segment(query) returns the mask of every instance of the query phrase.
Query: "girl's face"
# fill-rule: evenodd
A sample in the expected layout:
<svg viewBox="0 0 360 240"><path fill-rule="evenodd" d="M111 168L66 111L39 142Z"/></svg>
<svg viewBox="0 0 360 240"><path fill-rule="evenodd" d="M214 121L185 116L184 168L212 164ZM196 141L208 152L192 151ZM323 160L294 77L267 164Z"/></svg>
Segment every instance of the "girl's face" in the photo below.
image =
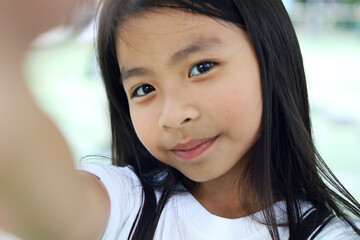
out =
<svg viewBox="0 0 360 240"><path fill-rule="evenodd" d="M247 154L258 138L261 126L262 104L260 73L256 54L249 35L243 30L227 22L205 16L167 9L162 9L128 19L119 31L119 37L117 41L117 55L123 83L128 99L132 121L139 138L147 149L159 160L177 169L190 179L199 182L211 181L222 177L239 175L239 168L249 158Z"/></svg>

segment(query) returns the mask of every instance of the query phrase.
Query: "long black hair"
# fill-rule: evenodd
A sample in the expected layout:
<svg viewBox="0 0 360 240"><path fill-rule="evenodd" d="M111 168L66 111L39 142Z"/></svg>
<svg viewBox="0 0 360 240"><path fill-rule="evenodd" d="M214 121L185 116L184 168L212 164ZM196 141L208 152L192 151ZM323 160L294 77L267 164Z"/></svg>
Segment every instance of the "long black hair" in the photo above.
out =
<svg viewBox="0 0 360 240"><path fill-rule="evenodd" d="M179 182L191 184L191 180L182 175L179 171L162 163L153 157L142 144L136 134L130 118L128 102L121 81L121 75L116 56L116 40L121 26L126 23L126 19L156 8L172 8L196 14L200 14L234 23L248 32L251 37L257 53L261 74L263 109L261 134L254 147L253 155L241 177L248 180L247 189L242 188L243 193L249 191L254 193L255 200L262 208L265 222L273 239L279 239L278 226L273 210L270 206L279 199L286 202L290 238L296 235L296 230L300 220L300 202L307 201L321 211L329 211L347 223L360 235L360 232L348 218L348 214L360 217L360 205L337 179L324 162L314 146L312 135L306 82L301 52L293 26L281 0L128 0L103 0L100 17L97 46L99 62L109 101L111 120L113 165L132 167L143 185L145 200L143 208L139 213L129 237L134 234L134 239L152 239L163 207L171 196L176 193L176 186ZM161 186L162 193L160 200L156 201L154 190ZM168 173L159 181L155 176L162 172Z"/></svg>

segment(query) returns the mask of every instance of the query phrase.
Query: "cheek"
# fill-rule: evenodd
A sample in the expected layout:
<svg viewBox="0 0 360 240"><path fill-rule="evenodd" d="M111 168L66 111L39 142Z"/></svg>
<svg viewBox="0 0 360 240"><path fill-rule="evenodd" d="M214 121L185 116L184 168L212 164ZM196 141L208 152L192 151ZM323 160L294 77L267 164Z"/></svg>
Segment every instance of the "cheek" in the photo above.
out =
<svg viewBox="0 0 360 240"><path fill-rule="evenodd" d="M233 83L225 87L226 90L222 93L219 100L213 102L214 112L222 113L224 124L230 131L234 132L241 133L243 137L249 137L258 135L261 123L262 111L262 97L260 80L260 76L256 75L243 77L246 81L240 80L234 80Z"/></svg>
<svg viewBox="0 0 360 240"><path fill-rule="evenodd" d="M138 137L144 146L154 155L156 139L158 138L157 129L158 129L157 118L153 111L147 111L147 109L138 109L134 110L132 110L131 106L130 109L131 119L135 130Z"/></svg>

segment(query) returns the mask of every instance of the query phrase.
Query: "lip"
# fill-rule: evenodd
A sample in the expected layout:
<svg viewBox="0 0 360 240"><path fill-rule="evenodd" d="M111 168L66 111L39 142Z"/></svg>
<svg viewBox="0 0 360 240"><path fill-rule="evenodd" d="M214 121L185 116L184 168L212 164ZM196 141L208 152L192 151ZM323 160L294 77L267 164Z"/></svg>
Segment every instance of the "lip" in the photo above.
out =
<svg viewBox="0 0 360 240"><path fill-rule="evenodd" d="M182 143L178 144L171 149L171 152L176 156L181 159L186 160L190 160L195 158L201 155L202 154L211 147L216 140L217 140L218 136L210 138L197 139L191 140L185 143Z"/></svg>

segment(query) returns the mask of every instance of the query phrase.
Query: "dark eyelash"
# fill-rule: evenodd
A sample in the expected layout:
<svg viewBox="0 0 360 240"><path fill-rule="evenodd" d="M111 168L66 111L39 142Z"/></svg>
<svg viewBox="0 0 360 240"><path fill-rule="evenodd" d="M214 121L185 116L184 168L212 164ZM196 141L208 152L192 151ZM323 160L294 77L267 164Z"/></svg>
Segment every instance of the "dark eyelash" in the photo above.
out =
<svg viewBox="0 0 360 240"><path fill-rule="evenodd" d="M201 62L200 62L192 66L189 71L189 77L194 76L196 76L195 74L193 75L191 73L192 69L201 65L206 65L210 64L211 65L206 67L208 68L204 71L199 73L201 74L205 73L211 69L219 63L212 61L203 61Z"/></svg>
<svg viewBox="0 0 360 240"><path fill-rule="evenodd" d="M131 98L144 96L155 90L155 88L149 84L144 84L142 85L141 85L135 88L131 94ZM148 93L144 92L144 95L141 95L137 96L137 93L139 89L143 88L144 87L149 87L153 89L154 90L152 90Z"/></svg>

